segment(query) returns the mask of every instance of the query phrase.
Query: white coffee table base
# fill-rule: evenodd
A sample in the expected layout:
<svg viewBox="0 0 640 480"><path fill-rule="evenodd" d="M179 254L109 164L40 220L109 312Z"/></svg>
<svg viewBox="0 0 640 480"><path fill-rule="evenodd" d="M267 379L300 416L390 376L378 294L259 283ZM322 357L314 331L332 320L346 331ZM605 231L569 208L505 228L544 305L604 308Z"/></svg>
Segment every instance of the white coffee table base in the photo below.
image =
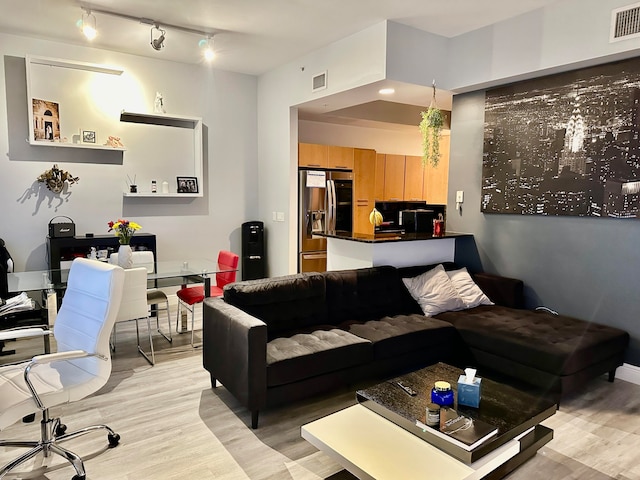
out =
<svg viewBox="0 0 640 480"><path fill-rule="evenodd" d="M504 475L533 455L541 445L548 442L552 437L552 431L541 426L535 428L544 429L543 437L533 442L534 428L507 443L474 463L467 465L457 460L383 417L360 405L355 405L300 427L303 438L331 457L359 479L369 479L384 480L437 478L439 480L480 480L504 468ZM530 441L520 443L522 437L528 437ZM529 445L525 449L523 443Z"/></svg>

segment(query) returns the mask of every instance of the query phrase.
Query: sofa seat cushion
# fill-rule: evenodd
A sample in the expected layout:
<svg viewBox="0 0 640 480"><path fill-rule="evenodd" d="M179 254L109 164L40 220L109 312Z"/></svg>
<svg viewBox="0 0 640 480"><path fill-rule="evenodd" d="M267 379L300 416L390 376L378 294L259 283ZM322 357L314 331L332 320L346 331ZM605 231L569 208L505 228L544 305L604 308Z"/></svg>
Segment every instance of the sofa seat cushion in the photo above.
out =
<svg viewBox="0 0 640 480"><path fill-rule="evenodd" d="M352 323L344 326L348 331L373 343L373 354L375 359L380 359L396 357L403 354L428 348L434 345L441 346L449 344L455 349L457 333L450 323L418 314L409 315L400 315L359 323Z"/></svg>
<svg viewBox="0 0 640 480"><path fill-rule="evenodd" d="M499 306L481 306L470 310L441 313L437 318L452 323L470 348L488 352L524 365L557 375L571 375L615 355L620 354L627 346L629 339L628 333L618 329L565 316Z"/></svg>
<svg viewBox="0 0 640 480"><path fill-rule="evenodd" d="M373 358L371 342L339 329L317 330L311 333L294 335L286 338L277 338L267 343L267 383L269 387L286 384L324 374L371 362Z"/></svg>

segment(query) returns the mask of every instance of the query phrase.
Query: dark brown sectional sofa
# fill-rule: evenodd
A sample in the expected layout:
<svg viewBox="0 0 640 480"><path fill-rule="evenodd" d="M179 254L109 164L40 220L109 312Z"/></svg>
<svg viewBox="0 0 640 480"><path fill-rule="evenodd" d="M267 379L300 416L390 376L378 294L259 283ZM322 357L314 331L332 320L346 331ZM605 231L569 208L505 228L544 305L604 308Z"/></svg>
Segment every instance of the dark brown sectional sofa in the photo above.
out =
<svg viewBox="0 0 640 480"><path fill-rule="evenodd" d="M491 372L560 397L577 389L588 379L608 372L612 381L617 367L622 364L629 337L625 331L568 317L523 309L523 283L518 280L482 273L473 276L476 283L495 304L426 317L404 286L402 278L414 277L434 267L430 265L404 268L385 266L353 270L301 274L235 283L225 287L223 298L208 298L204 302L203 365L210 373L213 388L218 381L251 411L251 427L257 428L259 411L267 407L285 403L356 382L385 378L441 361L462 367L472 365L483 374ZM446 270L457 268L454 264L444 264Z"/></svg>

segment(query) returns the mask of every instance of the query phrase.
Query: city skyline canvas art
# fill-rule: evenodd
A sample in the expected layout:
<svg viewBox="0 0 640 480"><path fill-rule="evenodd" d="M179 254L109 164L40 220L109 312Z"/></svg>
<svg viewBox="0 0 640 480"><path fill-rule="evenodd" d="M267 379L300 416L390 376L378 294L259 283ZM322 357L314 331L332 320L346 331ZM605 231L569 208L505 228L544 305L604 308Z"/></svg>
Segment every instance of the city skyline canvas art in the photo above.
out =
<svg viewBox="0 0 640 480"><path fill-rule="evenodd" d="M582 216L620 218L638 218L640 214L640 64L637 58L516 83L486 91L481 209L485 213L497 213Z"/></svg>

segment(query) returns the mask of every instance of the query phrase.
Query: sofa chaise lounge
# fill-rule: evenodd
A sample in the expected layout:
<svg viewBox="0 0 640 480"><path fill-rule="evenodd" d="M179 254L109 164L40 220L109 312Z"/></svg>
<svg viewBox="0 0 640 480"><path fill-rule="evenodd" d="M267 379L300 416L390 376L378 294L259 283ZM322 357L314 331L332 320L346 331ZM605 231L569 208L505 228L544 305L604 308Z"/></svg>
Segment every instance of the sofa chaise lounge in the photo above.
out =
<svg viewBox="0 0 640 480"><path fill-rule="evenodd" d="M565 316L523 309L523 281L479 272L472 277L485 300L469 309L467 304L426 317L424 302L407 288L409 280L429 276L432 287L437 267L453 273L462 271L448 262L444 267L431 265L403 268L387 266L319 273L308 273L234 283L225 287L223 298L209 298L204 301L203 365L209 372L213 389L217 380L251 412L251 426L257 429L260 410L354 383L388 377L442 361L462 367L472 365L484 374L495 372L560 398L576 390L588 379L607 373L612 381L617 367L622 364L629 337L625 331ZM432 292L420 284L427 298Z"/></svg>

